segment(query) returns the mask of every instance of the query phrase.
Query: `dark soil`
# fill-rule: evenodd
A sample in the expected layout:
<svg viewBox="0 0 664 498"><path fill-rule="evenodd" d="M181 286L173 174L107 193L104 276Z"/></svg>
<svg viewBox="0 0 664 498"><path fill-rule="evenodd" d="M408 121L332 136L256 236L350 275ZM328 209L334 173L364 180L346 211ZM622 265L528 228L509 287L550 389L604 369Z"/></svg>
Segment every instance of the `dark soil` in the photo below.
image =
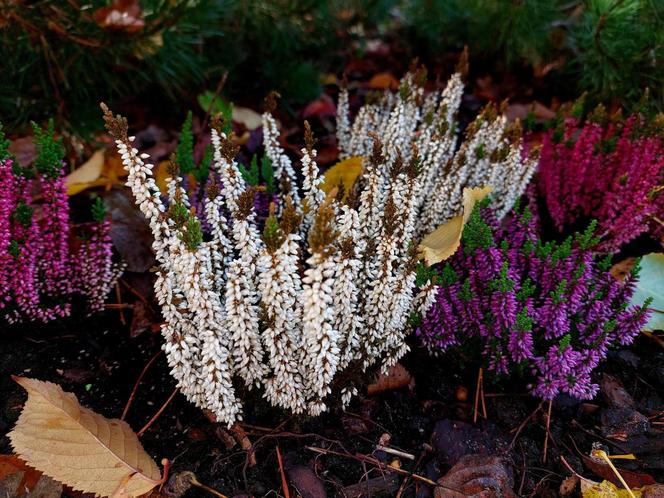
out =
<svg viewBox="0 0 664 498"><path fill-rule="evenodd" d="M278 445L290 483L304 496L342 496L362 488L346 488L376 477L370 483L382 482L384 496L395 496L405 476L382 472L351 457L366 454L388 464L398 458L403 469L436 480L466 453L502 454L514 471L514 490L521 495L555 495L563 478L570 474L560 457L582 475L599 480L610 476L593 473L592 462L583 464L594 443L603 443L612 454L634 453L639 460L619 462L620 467L664 481L664 435L662 425L664 386L664 349L644 336L631 349L613 353L597 374L604 388L593 403L580 403L570 399L557 399L553 406L547 464L542 462L546 405L527 422L512 446L513 433L539 405L519 381L497 385L487 379L485 400L488 417L473 424L473 405L477 367L451 355L432 359L416 348L403 362L413 377L410 387L354 400L347 412L335 411L316 419L296 418L270 408L255 394L248 393L244 429L254 446L257 464L250 467L248 456L238 445L229 448L229 434L178 394L140 440L157 462L166 457L172 461L172 473L192 470L200 481L229 496L244 494L258 497L281 491L281 480L276 451ZM19 416L26 395L10 376L26 376L58 383L64 390L75 393L82 404L109 418L120 417L138 374L161 346L160 334L147 332L131 339L128 325L122 325L117 309L89 318L70 319L50 326L22 325L3 330L0 342L0 453L12 452L6 435ZM143 427L173 392L175 382L169 375L164 356L160 355L141 383L126 420L136 431ZM634 400L633 406L616 409L616 395L605 385L604 373L612 375ZM432 497L432 487L409 479L402 496ZM414 455L414 460L376 451L375 446L381 438L386 445ZM318 455L306 446L326 448L348 456ZM634 412L645 415L640 425L633 424ZM202 496L203 490L190 490L186 496ZM618 438L627 431L629 435L622 441ZM128 322L132 311L124 311Z"/></svg>

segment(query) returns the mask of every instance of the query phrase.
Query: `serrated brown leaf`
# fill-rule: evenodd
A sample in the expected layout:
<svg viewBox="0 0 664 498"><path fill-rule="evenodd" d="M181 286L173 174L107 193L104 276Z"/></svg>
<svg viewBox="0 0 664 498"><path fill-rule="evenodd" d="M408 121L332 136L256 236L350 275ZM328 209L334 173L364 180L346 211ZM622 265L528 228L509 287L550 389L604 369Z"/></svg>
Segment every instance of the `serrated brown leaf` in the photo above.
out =
<svg viewBox="0 0 664 498"><path fill-rule="evenodd" d="M15 427L8 435L16 454L31 466L76 490L101 496L127 496L136 497L147 493L162 481L160 472L155 462L143 449L136 435L124 421L106 418L80 405L73 394L64 392L57 384L21 377L13 377L28 393L28 398Z"/></svg>

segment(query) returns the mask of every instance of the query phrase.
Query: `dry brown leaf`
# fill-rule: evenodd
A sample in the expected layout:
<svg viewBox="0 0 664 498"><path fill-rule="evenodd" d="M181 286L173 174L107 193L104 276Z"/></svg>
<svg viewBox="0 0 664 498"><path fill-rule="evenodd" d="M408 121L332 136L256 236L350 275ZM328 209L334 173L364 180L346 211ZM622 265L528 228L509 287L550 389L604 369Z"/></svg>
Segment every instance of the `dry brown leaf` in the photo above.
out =
<svg viewBox="0 0 664 498"><path fill-rule="evenodd" d="M472 213L475 204L485 198L492 191L491 187L486 187L478 188L464 188L463 193L463 214L454 217L447 222L437 228L423 239L419 246L419 251L424 260L427 265L433 265L448 258L454 254L459 246L464 226Z"/></svg>
<svg viewBox="0 0 664 498"><path fill-rule="evenodd" d="M136 497L147 493L162 482L160 472L154 460L145 452L131 428L123 421L106 418L80 405L73 394L64 392L57 384L21 377L13 377L28 393L28 398L14 429L7 435L17 455L31 466L76 490L103 496L127 496Z"/></svg>

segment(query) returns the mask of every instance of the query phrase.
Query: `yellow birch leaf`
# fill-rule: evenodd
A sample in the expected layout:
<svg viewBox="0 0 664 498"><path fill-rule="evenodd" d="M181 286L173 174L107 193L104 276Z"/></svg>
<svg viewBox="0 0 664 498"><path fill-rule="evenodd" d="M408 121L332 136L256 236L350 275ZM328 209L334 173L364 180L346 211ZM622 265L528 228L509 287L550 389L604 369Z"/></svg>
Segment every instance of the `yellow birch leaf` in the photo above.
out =
<svg viewBox="0 0 664 498"><path fill-rule="evenodd" d="M126 422L115 419L108 419L80 405L73 394L64 392L57 384L21 377L13 377L28 393L28 398L16 425L8 436L16 454L34 468L76 490L101 496L116 496L137 497L147 493L161 483L160 472L155 462L143 449L137 437Z"/></svg>
<svg viewBox="0 0 664 498"><path fill-rule="evenodd" d="M472 213L475 204L485 198L492 191L490 186L479 188L464 188L463 193L463 213L450 219L449 221L441 225L423 239L420 244L418 250L428 266L435 264L448 258L454 254L459 246L464 226Z"/></svg>
<svg viewBox="0 0 664 498"><path fill-rule="evenodd" d="M327 194L334 188L339 186L340 183L343 183L346 195L351 191L355 182L363 170L363 162L364 158L361 156L355 156L339 162L328 169L324 175L324 180L320 188Z"/></svg>
<svg viewBox="0 0 664 498"><path fill-rule="evenodd" d="M67 192L70 197L88 188L91 183L99 179L103 171L105 160L105 154L103 148L96 151L85 163L76 169L65 178L65 183L67 187Z"/></svg>

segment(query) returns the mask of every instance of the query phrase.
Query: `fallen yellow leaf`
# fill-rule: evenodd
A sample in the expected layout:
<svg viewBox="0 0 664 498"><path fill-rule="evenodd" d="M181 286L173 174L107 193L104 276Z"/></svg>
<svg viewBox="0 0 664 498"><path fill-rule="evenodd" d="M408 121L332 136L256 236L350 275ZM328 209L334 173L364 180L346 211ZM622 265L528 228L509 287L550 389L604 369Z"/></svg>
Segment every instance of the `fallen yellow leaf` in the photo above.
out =
<svg viewBox="0 0 664 498"><path fill-rule="evenodd" d="M450 219L449 221L441 225L423 239L420 244L418 249L426 264L430 266L446 259L453 255L456 251L460 244L463 229L473 211L475 204L485 198L492 191L490 186L479 188L464 188L463 193L463 213Z"/></svg>
<svg viewBox="0 0 664 498"><path fill-rule="evenodd" d="M65 182L67 186L67 192L70 196L80 192L89 187L87 186L100 178L104 166L105 158L104 150L101 149L94 152L92 156L82 165L76 169L65 178Z"/></svg>
<svg viewBox="0 0 664 498"><path fill-rule="evenodd" d="M161 483L161 475L156 463L143 449L137 437L126 422L115 419L108 419L80 405L73 394L64 392L57 384L21 377L13 377L28 393L28 398L14 429L8 434L11 444L18 456L36 469L76 490L101 496L122 496L137 497L147 493Z"/></svg>
<svg viewBox="0 0 664 498"><path fill-rule="evenodd" d="M352 190L355 182L363 170L363 162L364 158L360 156L355 156L339 162L328 169L324 175L324 180L320 188L327 194L334 188L337 187L342 183L346 194Z"/></svg>
<svg viewBox="0 0 664 498"><path fill-rule="evenodd" d="M126 177L127 175L121 160L117 154L113 154L106 157L104 150L97 150L85 163L75 170L65 178L68 195L72 196L90 188L103 187L108 191L114 186L123 186L122 178Z"/></svg>

